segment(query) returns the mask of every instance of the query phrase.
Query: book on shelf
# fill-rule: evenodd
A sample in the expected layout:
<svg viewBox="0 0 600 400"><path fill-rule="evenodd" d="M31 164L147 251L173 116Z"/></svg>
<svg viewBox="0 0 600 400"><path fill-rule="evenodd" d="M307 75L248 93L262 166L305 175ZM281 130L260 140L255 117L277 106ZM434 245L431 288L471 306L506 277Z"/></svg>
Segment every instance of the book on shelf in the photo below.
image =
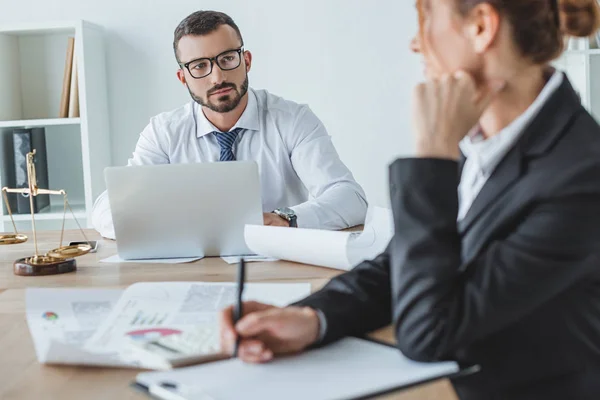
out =
<svg viewBox="0 0 600 400"><path fill-rule="evenodd" d="M22 129L14 129L12 134L13 144L13 150L14 188L25 188L29 187L27 171L27 154L35 149L34 163L36 171L36 175L37 183L40 188L48 188L49 183L46 147L45 130L42 126L38 128ZM31 212L30 201L29 195L15 194L16 201L10 205L14 214L27 214ZM33 212L38 213L50 205L50 197L47 195L38 195L33 197Z"/></svg>
<svg viewBox="0 0 600 400"><path fill-rule="evenodd" d="M73 37L69 37L68 40L67 51L65 65L63 78L63 82L61 98L59 110L59 118L67 118L69 115L69 103L71 91L71 83L73 71L73 65L75 45Z"/></svg>
<svg viewBox="0 0 600 400"><path fill-rule="evenodd" d="M68 118L76 118L80 116L79 103L78 78L77 55L74 51L73 58L72 67L72 71L70 85L69 105L68 112Z"/></svg>

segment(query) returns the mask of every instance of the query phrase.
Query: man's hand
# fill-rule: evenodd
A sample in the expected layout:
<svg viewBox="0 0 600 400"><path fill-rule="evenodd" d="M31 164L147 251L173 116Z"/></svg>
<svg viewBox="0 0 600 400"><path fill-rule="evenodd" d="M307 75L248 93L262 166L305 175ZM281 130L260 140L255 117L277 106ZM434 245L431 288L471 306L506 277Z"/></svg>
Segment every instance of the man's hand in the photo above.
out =
<svg viewBox="0 0 600 400"><path fill-rule="evenodd" d="M251 301L242 303L244 315L234 328L233 319L233 305L225 309L220 313L220 333L221 347L224 352L231 354L234 348L237 336L241 336L237 356L246 362L255 363L269 362L276 354L286 354L300 352L318 340L320 324L317 312L309 307L291 307L281 308L261 303Z"/></svg>
<svg viewBox="0 0 600 400"><path fill-rule="evenodd" d="M264 223L265 226L276 226L289 227L289 223L286 219L282 218L276 214L272 213L263 213Z"/></svg>

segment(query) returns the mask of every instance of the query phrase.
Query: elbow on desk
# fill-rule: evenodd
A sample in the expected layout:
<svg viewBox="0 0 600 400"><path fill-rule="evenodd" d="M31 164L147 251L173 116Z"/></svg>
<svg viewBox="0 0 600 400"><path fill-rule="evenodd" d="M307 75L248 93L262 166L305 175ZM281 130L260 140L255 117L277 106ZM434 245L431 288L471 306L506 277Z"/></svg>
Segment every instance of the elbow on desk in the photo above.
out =
<svg viewBox="0 0 600 400"><path fill-rule="evenodd" d="M366 218L369 205L367 200L365 196L359 191L354 191L353 195L355 200L352 202L354 210L354 212L348 212L349 217L346 228L366 224Z"/></svg>
<svg viewBox="0 0 600 400"><path fill-rule="evenodd" d="M92 227L104 237L111 239L115 239L114 229L112 220L112 216L107 193L105 190L97 199L93 206L91 214L91 223Z"/></svg>
<svg viewBox="0 0 600 400"><path fill-rule="evenodd" d="M435 362L440 360L435 356L435 352L429 349L414 345L414 344L406 342L397 342L397 348L401 351L403 355L411 360L419 362Z"/></svg>
<svg viewBox="0 0 600 400"><path fill-rule="evenodd" d="M448 359L444 356L448 353L441 347L441 338L435 333L435 329L430 329L417 326L409 326L401 327L400 324L396 324L395 331L396 346L402 353L406 357L414 361L421 362L432 362L443 361Z"/></svg>

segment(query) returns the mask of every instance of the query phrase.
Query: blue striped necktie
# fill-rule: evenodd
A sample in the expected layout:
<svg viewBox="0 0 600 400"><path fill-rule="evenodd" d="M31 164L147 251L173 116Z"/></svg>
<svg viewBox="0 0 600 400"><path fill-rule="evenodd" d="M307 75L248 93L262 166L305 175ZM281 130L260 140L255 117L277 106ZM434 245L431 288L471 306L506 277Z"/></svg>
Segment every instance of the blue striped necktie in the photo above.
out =
<svg viewBox="0 0 600 400"><path fill-rule="evenodd" d="M220 147L220 161L235 161L236 159L232 149L233 145L237 138L240 128L237 128L232 131L228 132L219 132L217 131L213 132L217 140Z"/></svg>

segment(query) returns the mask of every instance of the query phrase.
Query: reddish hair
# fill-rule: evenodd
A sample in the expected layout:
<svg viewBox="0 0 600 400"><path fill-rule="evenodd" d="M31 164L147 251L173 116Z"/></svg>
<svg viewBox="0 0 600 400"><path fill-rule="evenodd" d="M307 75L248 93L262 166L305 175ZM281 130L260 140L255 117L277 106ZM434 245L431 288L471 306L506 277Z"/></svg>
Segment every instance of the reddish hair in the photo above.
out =
<svg viewBox="0 0 600 400"><path fill-rule="evenodd" d="M545 64L560 56L564 48L564 36L585 37L593 35L600 27L600 7L597 0L454 0L461 15L466 15L476 6L483 3L487 3L496 9L503 17L507 18L513 30L513 38L516 45L524 57L531 59L533 63ZM419 24L422 30L423 24L423 15L422 0L417 0L417 6L419 13Z"/></svg>

